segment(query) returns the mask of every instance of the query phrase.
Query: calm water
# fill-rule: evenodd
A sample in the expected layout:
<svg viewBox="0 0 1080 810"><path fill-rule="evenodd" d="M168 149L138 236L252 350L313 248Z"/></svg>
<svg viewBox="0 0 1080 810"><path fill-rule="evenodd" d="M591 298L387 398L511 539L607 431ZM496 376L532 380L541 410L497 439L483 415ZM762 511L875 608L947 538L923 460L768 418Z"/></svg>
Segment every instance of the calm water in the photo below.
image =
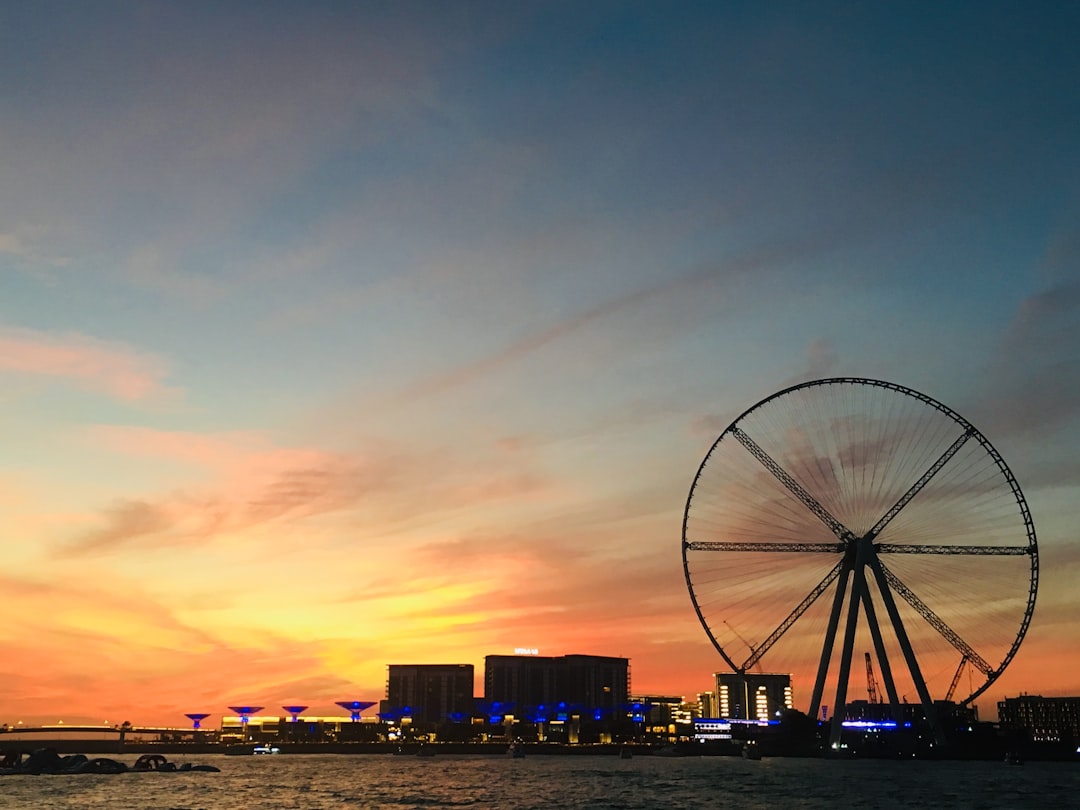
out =
<svg viewBox="0 0 1080 810"><path fill-rule="evenodd" d="M847 761L766 758L758 762L726 757L690 758L570 756L533 756L522 759L482 756L438 756L427 758L385 755L286 755L269 757L191 757L192 762L218 765L222 773L133 773L111 776L0 776L0 809L105 808L112 810L222 810L281 808L300 810L377 807L398 810L406 808L641 808L859 808L1039 808L1045 810L1080 807L1080 766L1069 763L1032 763L1022 766L983 762Z"/></svg>

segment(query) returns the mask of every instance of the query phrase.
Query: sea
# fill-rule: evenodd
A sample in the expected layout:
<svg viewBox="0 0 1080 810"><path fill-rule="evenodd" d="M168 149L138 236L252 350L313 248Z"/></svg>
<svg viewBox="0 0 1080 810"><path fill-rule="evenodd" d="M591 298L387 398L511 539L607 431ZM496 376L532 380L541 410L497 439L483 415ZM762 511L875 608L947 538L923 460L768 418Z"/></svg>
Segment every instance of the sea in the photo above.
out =
<svg viewBox="0 0 1080 810"><path fill-rule="evenodd" d="M64 808L106 808L110 810L321 810L333 808L385 808L391 810L442 808L529 808L650 810L654 808L729 808L736 810L803 808L874 810L878 808L949 808L1066 810L1080 807L1080 764L1064 762L1030 762L1023 765L989 762L866 759L862 760L708 757L529 756L519 759L478 755L440 755L432 756L315 754L244 757L207 756L169 757L174 762L219 766L220 772L153 772L112 775L0 775L0 807L4 810L48 810Z"/></svg>

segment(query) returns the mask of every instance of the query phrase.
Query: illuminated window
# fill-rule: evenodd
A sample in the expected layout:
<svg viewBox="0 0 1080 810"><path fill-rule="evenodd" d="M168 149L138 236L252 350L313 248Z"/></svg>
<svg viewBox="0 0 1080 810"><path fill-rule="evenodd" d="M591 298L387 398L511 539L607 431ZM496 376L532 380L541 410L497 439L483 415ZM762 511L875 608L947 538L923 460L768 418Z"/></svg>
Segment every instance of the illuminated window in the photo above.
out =
<svg viewBox="0 0 1080 810"><path fill-rule="evenodd" d="M767 691L765 686L759 686L756 691L755 696L755 706L757 719L762 720L768 720L769 715L768 706L768 698Z"/></svg>

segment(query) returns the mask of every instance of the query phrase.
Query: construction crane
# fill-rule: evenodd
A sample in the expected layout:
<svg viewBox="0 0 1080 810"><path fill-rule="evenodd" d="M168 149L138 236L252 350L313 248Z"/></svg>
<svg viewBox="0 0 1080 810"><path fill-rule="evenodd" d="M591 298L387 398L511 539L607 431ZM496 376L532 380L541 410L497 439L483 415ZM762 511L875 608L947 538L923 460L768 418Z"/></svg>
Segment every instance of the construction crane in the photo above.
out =
<svg viewBox="0 0 1080 810"><path fill-rule="evenodd" d="M880 701L870 653L866 651L865 659L868 699L870 704L878 704Z"/></svg>
<svg viewBox="0 0 1080 810"><path fill-rule="evenodd" d="M731 625L728 621L724 620L723 622L734 635L747 646L752 656L756 651L755 646L751 643ZM755 661L754 668L760 672L760 663Z"/></svg>
<svg viewBox="0 0 1080 810"><path fill-rule="evenodd" d="M960 663L954 675L945 697L945 702L951 702L963 671L969 662L969 657L965 654L961 659ZM969 679L970 677L970 670L969 672Z"/></svg>

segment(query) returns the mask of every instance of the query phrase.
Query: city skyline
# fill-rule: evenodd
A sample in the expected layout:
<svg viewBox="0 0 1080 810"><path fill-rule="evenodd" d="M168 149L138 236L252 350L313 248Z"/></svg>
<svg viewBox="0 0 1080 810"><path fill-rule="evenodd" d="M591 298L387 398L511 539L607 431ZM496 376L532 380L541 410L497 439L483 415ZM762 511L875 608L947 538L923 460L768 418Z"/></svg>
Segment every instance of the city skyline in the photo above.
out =
<svg viewBox="0 0 1080 810"><path fill-rule="evenodd" d="M908 386L952 407L992 441L1024 490L1038 537L1042 573L1032 626L1010 667L977 703L985 719L1005 695L1080 695L1077 635L1080 483L1080 104L1077 6L982 3L884 5L559 3L117 3L6 4L0 20L0 382L0 507L3 511L1 722L174 721L185 712L265 700L321 705L384 694L388 663L472 663L519 648L629 658L635 694L698 695L724 667L695 616L682 571L679 526L693 476L709 447L739 413L789 384L827 376L864 376Z"/></svg>

